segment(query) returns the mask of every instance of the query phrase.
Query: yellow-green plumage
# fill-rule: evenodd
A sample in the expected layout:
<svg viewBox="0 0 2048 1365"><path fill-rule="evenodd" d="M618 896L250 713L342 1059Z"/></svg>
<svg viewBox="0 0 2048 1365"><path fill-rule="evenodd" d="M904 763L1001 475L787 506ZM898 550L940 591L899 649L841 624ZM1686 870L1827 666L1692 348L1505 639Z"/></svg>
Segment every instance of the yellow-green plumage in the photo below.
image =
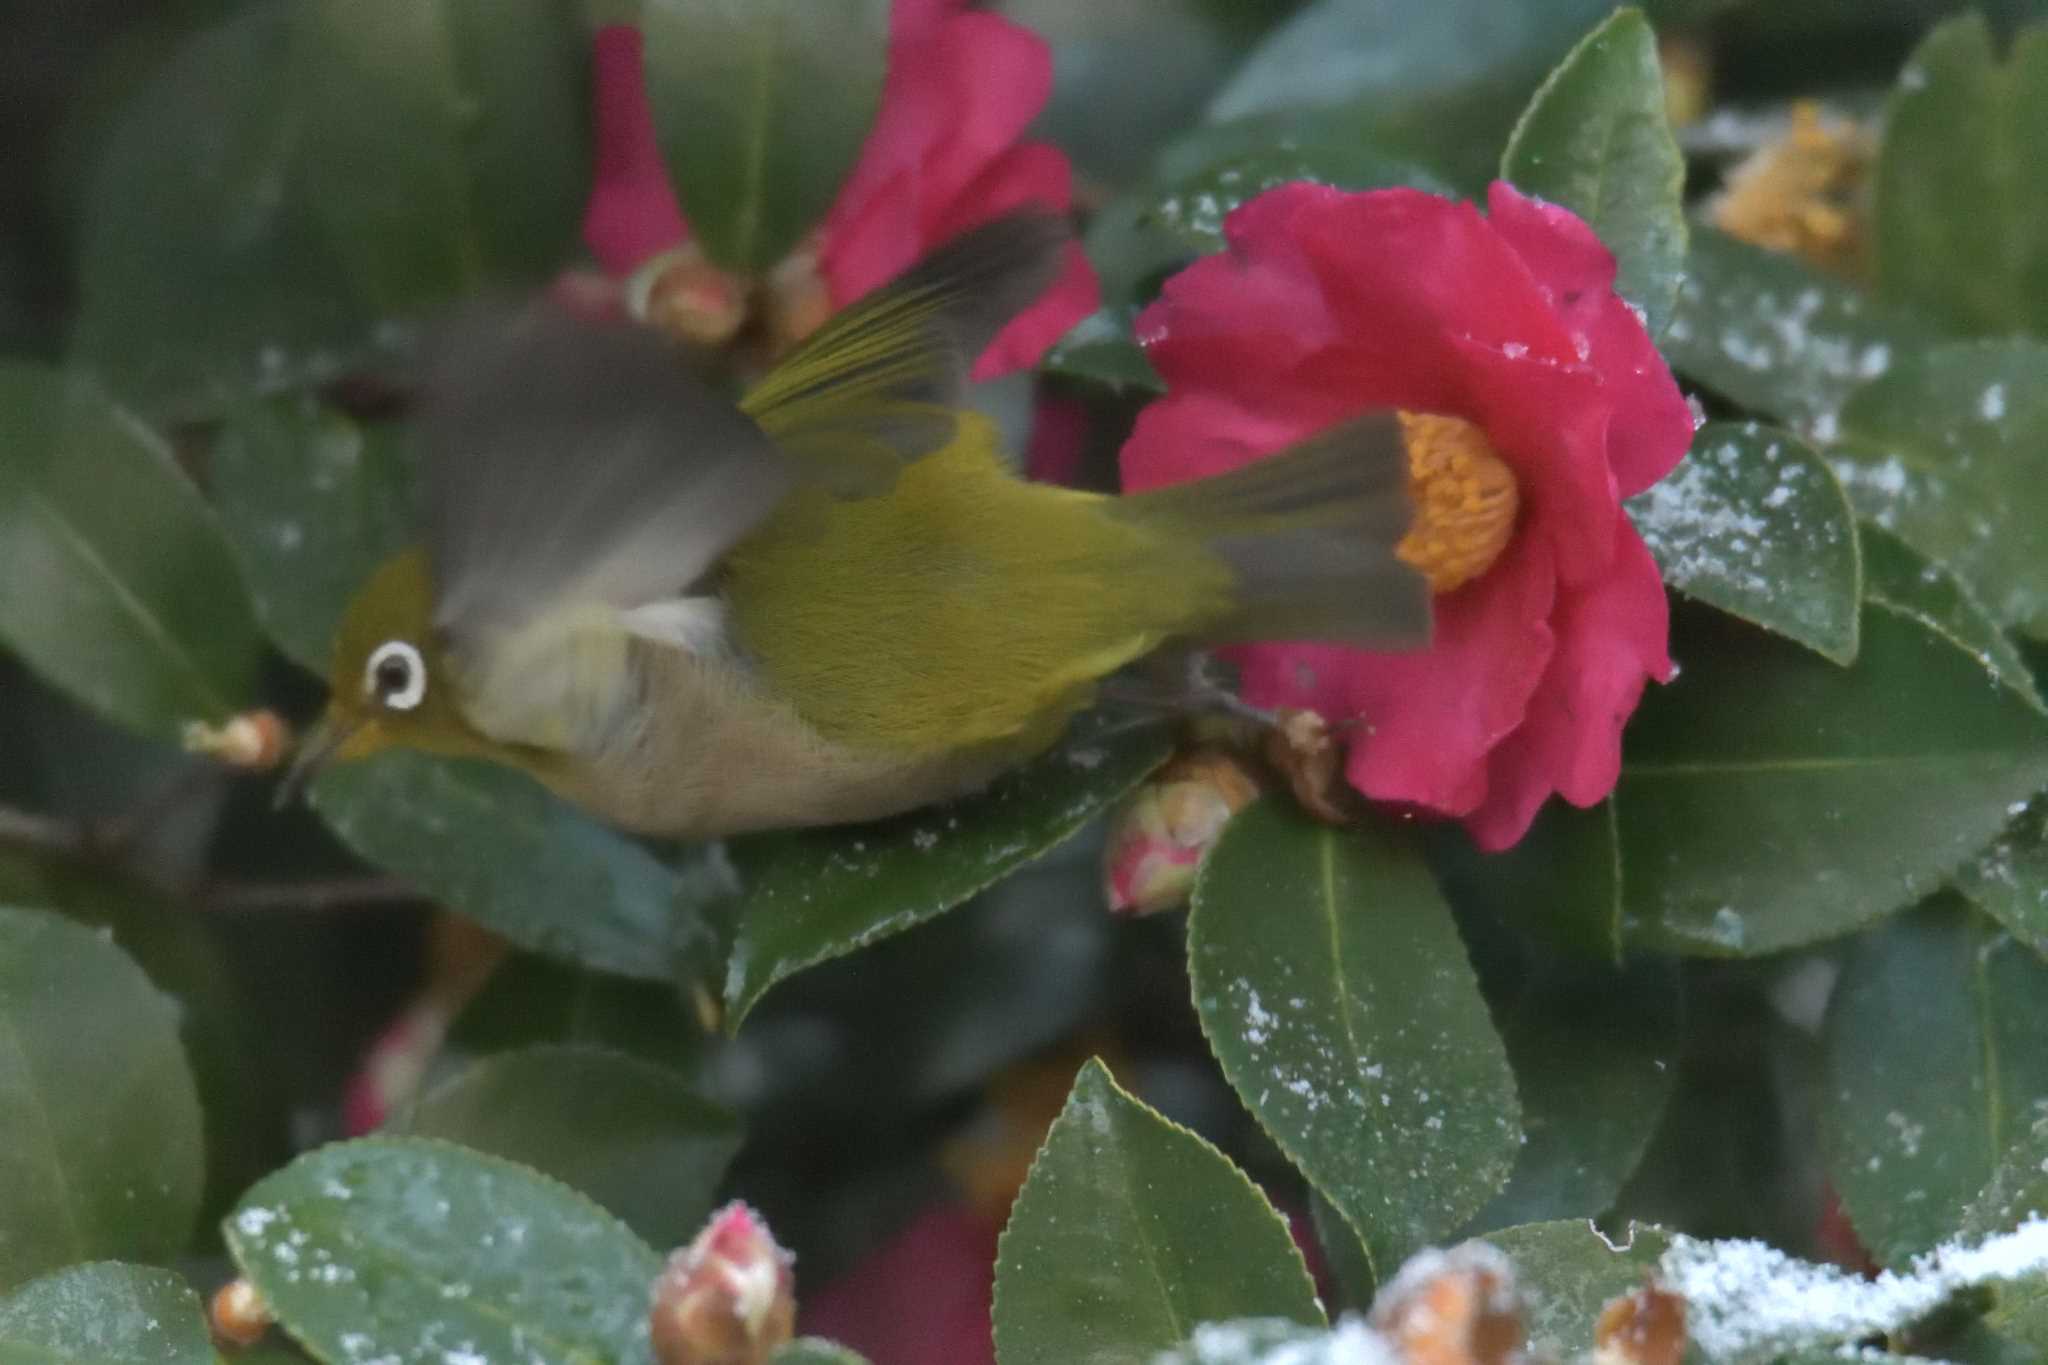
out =
<svg viewBox="0 0 2048 1365"><path fill-rule="evenodd" d="M827 738L839 743L920 754L991 742L1049 743L1072 712L1087 702L1096 680L1231 608L1231 571L1197 543L1166 535L1156 526L1109 515L1110 498L1020 480L999 459L991 426L978 416L961 418L955 443L905 469L889 496L833 504L814 522L815 508L777 519L734 549L726 564L735 643L758 665L762 682Z"/></svg>
<svg viewBox="0 0 2048 1365"><path fill-rule="evenodd" d="M1405 464L1390 418L1362 419L1228 476L1122 499L1029 483L1003 463L990 422L961 406L968 368L998 329L1052 277L1065 239L1051 220L1027 215L973 232L834 320L736 405L691 379L665 344L641 329L592 326L534 307L469 328L421 416L431 505L424 548L394 558L357 595L337 636L326 738L308 751L350 759L393 744L514 764L616 824L684 838L874 818L968 790L1052 743L1103 678L1168 642L1340 637L1382 646L1414 642L1428 630L1425 587L1391 552L1406 527Z"/></svg>

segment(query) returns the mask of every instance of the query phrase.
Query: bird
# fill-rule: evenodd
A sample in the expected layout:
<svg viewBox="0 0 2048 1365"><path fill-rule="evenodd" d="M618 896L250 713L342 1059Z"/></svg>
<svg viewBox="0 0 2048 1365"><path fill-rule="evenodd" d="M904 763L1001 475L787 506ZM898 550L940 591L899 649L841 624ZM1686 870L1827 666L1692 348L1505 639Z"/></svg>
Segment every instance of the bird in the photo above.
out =
<svg viewBox="0 0 2048 1365"><path fill-rule="evenodd" d="M1057 278L1071 235L1056 215L1025 209L959 235L833 317L748 389L723 389L654 327L579 315L544 296L474 305L447 322L430 348L414 423L427 504L418 542L381 563L353 596L334 635L327 709L301 745L283 791L292 792L322 767L397 747L512 766L613 826L642 835L705 840L770 829L861 823L973 792L1055 743L1108 679L1152 660L1258 639L1319 639L1393 650L1426 644L1431 616L1426 580L1394 554L1414 515L1395 415L1367 412L1230 473L1136 494L1101 494L1026 480L1004 460L995 425L968 405L971 367L998 331Z"/></svg>

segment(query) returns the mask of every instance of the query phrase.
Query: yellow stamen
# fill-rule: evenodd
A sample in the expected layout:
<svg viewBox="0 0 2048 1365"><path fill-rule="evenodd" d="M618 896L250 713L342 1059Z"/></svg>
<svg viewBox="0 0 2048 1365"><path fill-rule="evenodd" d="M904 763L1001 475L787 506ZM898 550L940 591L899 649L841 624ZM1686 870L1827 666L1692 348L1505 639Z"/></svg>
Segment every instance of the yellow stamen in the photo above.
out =
<svg viewBox="0 0 2048 1365"><path fill-rule="evenodd" d="M1773 251L1795 254L1824 269L1853 277L1866 273L1866 245L1861 202L1876 160L1877 137L1869 126L1829 113L1812 100L1795 102L1786 133L1761 148L1728 173L1724 189L1708 203L1707 214L1714 224L1734 236Z"/></svg>
<svg viewBox="0 0 2048 1365"><path fill-rule="evenodd" d="M1502 554L1512 534L1520 501L1515 477L1476 424L1457 417L1404 412L1398 414L1409 464L1409 489L1417 510L1414 524L1395 550L1399 558L1425 575L1434 593L1447 593L1484 573Z"/></svg>

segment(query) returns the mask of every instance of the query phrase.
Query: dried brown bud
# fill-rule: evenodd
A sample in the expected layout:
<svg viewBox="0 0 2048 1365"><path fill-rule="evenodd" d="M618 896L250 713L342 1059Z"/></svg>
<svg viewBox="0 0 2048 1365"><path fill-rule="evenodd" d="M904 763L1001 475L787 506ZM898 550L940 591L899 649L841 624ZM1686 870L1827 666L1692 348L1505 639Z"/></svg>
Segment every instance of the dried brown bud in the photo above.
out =
<svg viewBox="0 0 2048 1365"><path fill-rule="evenodd" d="M1680 1296L1650 1284L1605 1304L1595 1326L1594 1365L1679 1365L1686 1353L1686 1303Z"/></svg>
<svg viewBox="0 0 2048 1365"><path fill-rule="evenodd" d="M794 1335L795 1310L793 1258L775 1243L764 1222L743 1203L735 1202L718 1211L690 1246L673 1253L654 1287L651 1336L655 1359L662 1365L762 1365Z"/></svg>
<svg viewBox="0 0 2048 1365"><path fill-rule="evenodd" d="M711 263L697 244L687 243L653 258L636 270L626 286L626 310L632 318L655 327L682 342L706 346L722 346L734 339L747 319L749 309L747 284Z"/></svg>
<svg viewBox="0 0 2048 1365"><path fill-rule="evenodd" d="M217 728L200 721L188 722L183 729L182 744L186 751L214 758L232 767L255 771L266 771L276 767L293 745L293 736L286 722L273 711L265 709L236 714Z"/></svg>
<svg viewBox="0 0 2048 1365"><path fill-rule="evenodd" d="M1263 748L1264 757L1285 776L1296 799L1310 816L1327 824L1349 824L1354 814L1344 803L1341 775L1341 750L1322 715L1310 710L1284 709L1276 713L1274 726L1267 733Z"/></svg>
<svg viewBox="0 0 2048 1365"><path fill-rule="evenodd" d="M1201 859L1231 817L1259 794L1256 781L1235 756L1220 748L1203 747L1176 756L1133 794L1113 817L1104 854L1104 885L1111 910L1144 915L1173 908L1186 901Z"/></svg>
<svg viewBox="0 0 2048 1365"><path fill-rule="evenodd" d="M1404 1365L1514 1365L1524 1359L1525 1329L1511 1266L1503 1254L1484 1242L1469 1242L1448 1251L1426 1251L1411 1258L1375 1300L1370 1324L1391 1342Z"/></svg>
<svg viewBox="0 0 2048 1365"><path fill-rule="evenodd" d="M256 1344L266 1333L275 1320L253 1286L245 1279L238 1278L225 1283L212 1297L209 1314L211 1332L216 1342L224 1348L245 1348Z"/></svg>

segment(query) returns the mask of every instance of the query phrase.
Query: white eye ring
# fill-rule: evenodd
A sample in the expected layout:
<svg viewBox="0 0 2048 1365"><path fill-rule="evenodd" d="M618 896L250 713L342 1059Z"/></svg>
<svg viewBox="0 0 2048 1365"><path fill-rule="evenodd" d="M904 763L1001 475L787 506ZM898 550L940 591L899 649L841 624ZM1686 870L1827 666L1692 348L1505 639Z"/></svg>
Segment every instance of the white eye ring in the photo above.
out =
<svg viewBox="0 0 2048 1365"><path fill-rule="evenodd" d="M426 667L418 649L407 641L391 640L382 644L370 655L365 667L364 692L385 707L397 711L411 711L423 701L427 686Z"/></svg>

